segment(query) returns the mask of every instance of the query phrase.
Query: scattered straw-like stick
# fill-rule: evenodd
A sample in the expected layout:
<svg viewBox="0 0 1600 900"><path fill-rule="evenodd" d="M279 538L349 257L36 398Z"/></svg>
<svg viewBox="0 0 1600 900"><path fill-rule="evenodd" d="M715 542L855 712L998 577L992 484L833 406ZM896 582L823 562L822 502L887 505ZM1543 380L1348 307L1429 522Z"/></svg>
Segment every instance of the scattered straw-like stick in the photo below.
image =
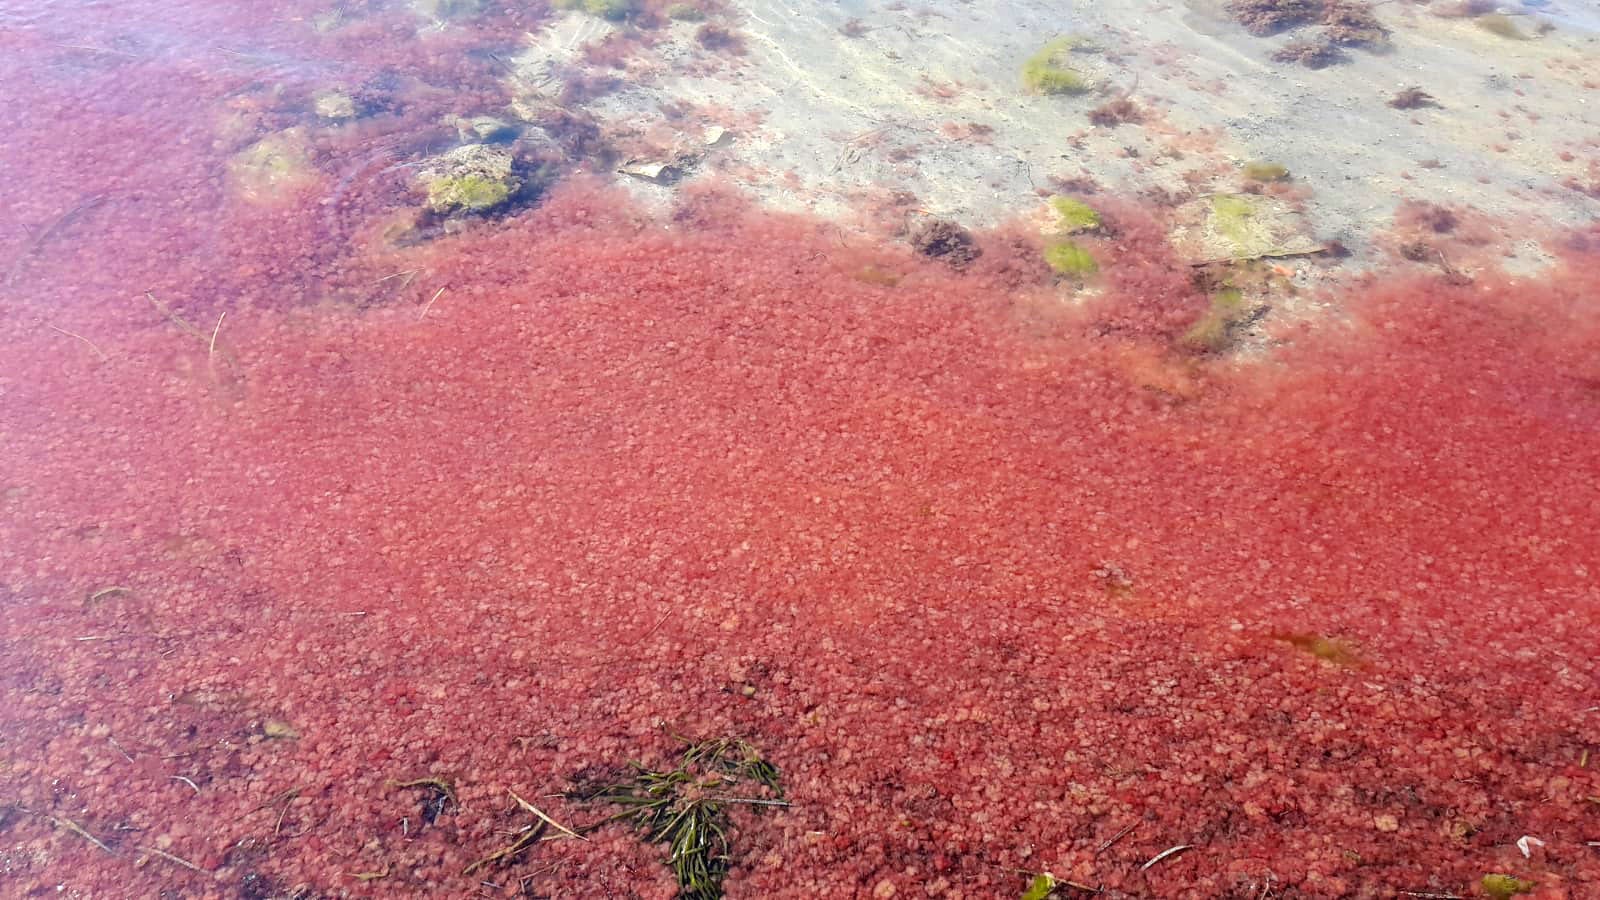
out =
<svg viewBox="0 0 1600 900"><path fill-rule="evenodd" d="M217 339L226 311L223 311L219 316L209 341L208 346L208 365L213 365L215 356Z"/></svg>
<svg viewBox="0 0 1600 900"><path fill-rule="evenodd" d="M542 811L517 794L513 791L507 790L511 797L524 809L532 813L545 823L566 835L575 839L587 841L585 837L552 819Z"/></svg>
<svg viewBox="0 0 1600 900"><path fill-rule="evenodd" d="M114 737L108 736L108 741L129 763L134 762L134 759L130 753L118 743Z"/></svg>
<svg viewBox="0 0 1600 900"><path fill-rule="evenodd" d="M176 780L188 786L198 795L201 793L200 787L190 779L184 776L170 776L170 780Z"/></svg>
<svg viewBox="0 0 1600 900"><path fill-rule="evenodd" d="M386 878L390 873L389 867L385 867L382 871L353 873L350 873L350 877L357 879L355 880L366 882Z"/></svg>
<svg viewBox="0 0 1600 900"><path fill-rule="evenodd" d="M146 853L156 856L194 871L199 872L207 871L196 864L168 852L152 847L139 847L140 852Z"/></svg>
<svg viewBox="0 0 1600 900"><path fill-rule="evenodd" d="M49 816L50 820L58 827L66 830L90 842L107 854L116 855L112 849L76 822L65 817L55 816Z"/></svg>
<svg viewBox="0 0 1600 900"><path fill-rule="evenodd" d="M431 307L444 292L445 288L441 287L423 307L418 316L418 321L422 321L426 316Z"/></svg>
<svg viewBox="0 0 1600 900"><path fill-rule="evenodd" d="M1175 856L1189 849L1192 849L1192 845L1177 845L1161 852L1142 865L1139 871L1146 871L1162 861Z"/></svg>
<svg viewBox="0 0 1600 900"><path fill-rule="evenodd" d="M528 827L514 843L483 858L466 867L463 871L463 875L470 875L474 872L490 864L511 859L519 855L537 842L548 826L542 821L532 826Z"/></svg>
<svg viewBox="0 0 1600 900"><path fill-rule="evenodd" d="M99 357L102 362L109 362L108 356L93 342L89 339L78 333L52 325L47 325L50 329L64 335L75 339L85 344Z"/></svg>
<svg viewBox="0 0 1600 900"><path fill-rule="evenodd" d="M373 283L378 284L397 278L403 277L405 279L399 287L403 288L409 284L420 270L414 269L395 273L378 279Z"/></svg>
<svg viewBox="0 0 1600 900"><path fill-rule="evenodd" d="M146 291L145 295L154 307L183 332L203 343L207 341L206 336L201 333L169 307L156 298L152 291Z"/></svg>
<svg viewBox="0 0 1600 900"><path fill-rule="evenodd" d="M1096 857L1105 852L1129 834L1137 827L1137 823L1127 826L1119 831L1110 838L1102 843L1095 852Z"/></svg>

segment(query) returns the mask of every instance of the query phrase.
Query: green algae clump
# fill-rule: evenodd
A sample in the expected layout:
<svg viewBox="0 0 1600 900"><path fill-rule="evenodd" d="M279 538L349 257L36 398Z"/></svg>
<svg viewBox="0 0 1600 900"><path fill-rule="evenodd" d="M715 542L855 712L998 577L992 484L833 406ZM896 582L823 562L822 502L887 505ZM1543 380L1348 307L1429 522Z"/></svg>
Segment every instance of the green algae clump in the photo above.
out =
<svg viewBox="0 0 1600 900"><path fill-rule="evenodd" d="M1242 172L1245 179L1254 182L1276 182L1288 180L1290 173L1287 167L1277 163L1263 162L1253 162L1244 166Z"/></svg>
<svg viewBox="0 0 1600 900"><path fill-rule="evenodd" d="M437 179L428 185L428 206L436 211L443 212L455 211L484 212L505 203L510 197L510 187L503 182L496 181L481 175L463 175Z"/></svg>
<svg viewBox="0 0 1600 900"><path fill-rule="evenodd" d="M1196 351L1213 353L1226 349L1233 339L1233 333L1245 310L1243 294L1237 289L1227 288L1212 295L1210 307L1189 329L1179 340L1183 345Z"/></svg>
<svg viewBox="0 0 1600 900"><path fill-rule="evenodd" d="M1231 195L1219 195L1212 198L1211 207L1213 227L1218 234L1235 244L1245 244L1249 242L1253 231L1251 225L1256 213L1256 205L1244 197Z"/></svg>
<svg viewBox="0 0 1600 900"><path fill-rule="evenodd" d="M628 18L638 11L638 0L558 0L554 8L566 10L579 10L598 17L612 21L620 21Z"/></svg>
<svg viewBox="0 0 1600 900"><path fill-rule="evenodd" d="M1026 61L1022 68L1022 82L1030 92L1042 94L1073 94L1085 92L1090 86L1082 75L1066 65L1065 61L1070 54L1084 46L1082 39L1068 36L1056 39L1047 44Z"/></svg>
<svg viewBox="0 0 1600 900"><path fill-rule="evenodd" d="M695 22L705 20L705 13L698 7L689 3L680 2L672 4L666 8L665 15L669 20Z"/></svg>
<svg viewBox="0 0 1600 900"><path fill-rule="evenodd" d="M1078 278L1085 278L1098 272L1099 266L1092 253L1075 242L1067 241L1050 245L1042 252L1046 263L1057 273Z"/></svg>
<svg viewBox="0 0 1600 900"><path fill-rule="evenodd" d="M1281 640L1324 661L1341 666L1354 666L1362 663L1362 657L1354 645L1345 639L1309 633L1276 634L1277 639Z"/></svg>
<svg viewBox="0 0 1600 900"><path fill-rule="evenodd" d="M1058 884L1054 876L1047 872L1038 874L1030 881L1029 885L1022 894L1020 900L1045 900L1053 895Z"/></svg>
<svg viewBox="0 0 1600 900"><path fill-rule="evenodd" d="M1531 893L1535 886L1533 882L1517 878L1511 875L1495 873L1483 876L1479 884L1485 895L1496 900L1506 900L1517 895Z"/></svg>
<svg viewBox="0 0 1600 900"><path fill-rule="evenodd" d="M1093 208L1080 200L1062 196L1051 197L1049 204L1059 217L1058 228L1068 234L1098 230L1102 225L1101 215Z"/></svg>
<svg viewBox="0 0 1600 900"><path fill-rule="evenodd" d="M1477 17L1475 21L1478 27L1501 38L1512 40L1530 40L1530 36L1523 32L1511 18L1503 14L1495 13Z"/></svg>

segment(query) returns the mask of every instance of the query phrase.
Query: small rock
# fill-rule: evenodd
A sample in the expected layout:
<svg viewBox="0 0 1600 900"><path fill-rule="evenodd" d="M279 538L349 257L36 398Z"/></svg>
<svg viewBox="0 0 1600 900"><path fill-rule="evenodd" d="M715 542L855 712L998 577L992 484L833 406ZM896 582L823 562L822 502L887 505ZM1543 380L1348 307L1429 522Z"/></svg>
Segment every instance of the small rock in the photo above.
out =
<svg viewBox="0 0 1600 900"><path fill-rule="evenodd" d="M262 732L267 738L277 740L291 740L296 739L300 736L298 731L288 722L282 719L272 718L264 721L262 725Z"/></svg>
<svg viewBox="0 0 1600 900"><path fill-rule="evenodd" d="M1374 817L1374 825L1379 832L1390 833L1398 831L1399 827L1399 821L1396 816L1389 814L1380 814Z"/></svg>
<svg viewBox="0 0 1600 900"><path fill-rule="evenodd" d="M506 204L523 186L522 180L514 173L515 158L508 149L480 144L471 144L456 148L440 156L419 173L418 179L427 189L427 209L437 214L443 215L487 213Z"/></svg>
<svg viewBox="0 0 1600 900"><path fill-rule="evenodd" d="M316 175L310 164L310 152L303 132L299 129L290 129L262 139L234 156L228 164L229 177L242 196L252 202L269 202L293 193L314 183Z"/></svg>
<svg viewBox="0 0 1600 900"><path fill-rule="evenodd" d="M340 121L355 118L357 114L356 102L350 95L339 91L324 90L313 93L313 109L318 116L326 120Z"/></svg>

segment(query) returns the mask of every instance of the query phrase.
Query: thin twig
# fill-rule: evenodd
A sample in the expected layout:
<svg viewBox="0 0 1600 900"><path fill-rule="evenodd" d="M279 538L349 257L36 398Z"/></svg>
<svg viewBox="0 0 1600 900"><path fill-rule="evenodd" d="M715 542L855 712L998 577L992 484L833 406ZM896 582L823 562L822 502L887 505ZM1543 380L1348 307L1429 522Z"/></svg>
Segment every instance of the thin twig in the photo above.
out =
<svg viewBox="0 0 1600 900"><path fill-rule="evenodd" d="M133 757L116 741L114 737L108 736L108 741L129 763L134 762Z"/></svg>
<svg viewBox="0 0 1600 900"><path fill-rule="evenodd" d="M159 857L197 872L207 871L199 866L189 861L175 855L159 849L151 847L140 847L139 851Z"/></svg>
<svg viewBox="0 0 1600 900"><path fill-rule="evenodd" d="M423 307L418 316L418 321L422 321L435 301L444 293L445 288L441 287Z"/></svg>
<svg viewBox="0 0 1600 900"><path fill-rule="evenodd" d="M539 809L514 792L508 789L508 792L523 809L532 813L547 824L570 837L585 841L589 840L567 827L555 821Z"/></svg>
<svg viewBox="0 0 1600 900"><path fill-rule="evenodd" d="M208 366L213 366L217 339L223 319L226 314L226 310L220 314L210 338L208 346Z"/></svg>
<svg viewBox="0 0 1600 900"><path fill-rule="evenodd" d="M1095 852L1096 857L1108 850L1138 827L1136 823L1125 827L1100 845Z"/></svg>
<svg viewBox="0 0 1600 900"><path fill-rule="evenodd" d="M1161 852L1142 865L1139 871L1145 871L1162 861L1192 848L1192 845L1177 845Z"/></svg>
<svg viewBox="0 0 1600 900"><path fill-rule="evenodd" d="M179 775L180 776L169 776L170 780L177 780L187 785L198 795L202 792L197 784L187 777Z"/></svg>
<svg viewBox="0 0 1600 900"><path fill-rule="evenodd" d="M47 324L47 327L59 333L76 339L82 342L92 349L102 362L108 362L109 358L95 343L82 335L56 326Z"/></svg>
<svg viewBox="0 0 1600 900"><path fill-rule="evenodd" d="M76 822L68 818L56 816L49 816L50 820L56 825L90 842L103 851L111 855L116 855L112 849Z"/></svg>

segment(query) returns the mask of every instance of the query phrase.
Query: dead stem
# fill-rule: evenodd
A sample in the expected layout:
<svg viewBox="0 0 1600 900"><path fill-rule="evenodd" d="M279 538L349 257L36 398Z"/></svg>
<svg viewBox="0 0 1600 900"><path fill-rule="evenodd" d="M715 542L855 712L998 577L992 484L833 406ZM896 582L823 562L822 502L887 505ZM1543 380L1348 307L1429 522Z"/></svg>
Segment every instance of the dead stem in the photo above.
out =
<svg viewBox="0 0 1600 900"><path fill-rule="evenodd" d="M47 327L61 334L78 340L85 344L99 357L102 362L109 362L109 358L97 345L87 338L80 334L52 325L47 324Z"/></svg>
<svg viewBox="0 0 1600 900"><path fill-rule="evenodd" d="M1163 851L1152 858L1141 866L1140 871L1145 871L1166 859L1172 857L1189 849L1192 849L1192 845L1177 845Z"/></svg>
<svg viewBox="0 0 1600 900"><path fill-rule="evenodd" d="M537 842L547 827L545 821L541 821L536 824L528 827L514 843L483 858L473 863L464 869L463 875L470 875L474 872L490 864L502 861L507 861L519 855Z"/></svg>
<svg viewBox="0 0 1600 900"><path fill-rule="evenodd" d="M138 849L142 852L150 854L161 858L197 872L202 872L207 870L189 861L175 855L159 849L151 847L142 847Z"/></svg>
<svg viewBox="0 0 1600 900"><path fill-rule="evenodd" d="M402 781L391 779L384 783L385 789L405 789L421 787L433 788L443 795L451 804L460 807L453 785L445 779L434 777L429 777L414 780Z"/></svg>
<svg viewBox="0 0 1600 900"><path fill-rule="evenodd" d="M445 288L441 287L423 307L417 318L419 322L423 320L434 303L444 292Z"/></svg>
<svg viewBox="0 0 1600 900"><path fill-rule="evenodd" d="M49 816L50 821L58 827L66 830L90 842L107 854L115 855L114 851L108 846L89 832L82 826L70 819L58 816Z"/></svg>
<svg viewBox="0 0 1600 900"><path fill-rule="evenodd" d="M350 877L352 877L359 881L367 882L384 878L390 874L390 868L386 866L382 871L376 872L372 872L350 873Z"/></svg>
<svg viewBox="0 0 1600 900"><path fill-rule="evenodd" d="M216 344L221 325L226 314L226 310L220 314L210 338L208 346L208 366L214 370L214 361L216 349Z"/></svg>
<svg viewBox="0 0 1600 900"><path fill-rule="evenodd" d="M108 736L108 741L129 763L134 762L134 758L130 755L128 751L117 742L114 737Z"/></svg>
<svg viewBox="0 0 1600 900"><path fill-rule="evenodd" d="M198 785L190 779L184 776L170 776L169 779L179 781L190 787L198 796L201 792L201 791Z"/></svg>
<svg viewBox="0 0 1600 900"><path fill-rule="evenodd" d="M579 840L588 841L584 836L557 822L513 791L508 790L509 794L523 809L532 813L545 823L566 835Z"/></svg>
<svg viewBox="0 0 1600 900"><path fill-rule="evenodd" d="M1137 826L1137 823L1125 827L1100 845L1095 852L1096 857L1108 850L1134 830Z"/></svg>
<svg viewBox="0 0 1600 900"><path fill-rule="evenodd" d="M206 336L201 333L169 307L157 299L152 291L146 291L145 296L158 311L183 332L203 343L207 342Z"/></svg>
<svg viewBox="0 0 1600 900"><path fill-rule="evenodd" d="M108 200L109 194L99 194L90 197L63 213L32 237L27 248L12 264L7 273L6 284L11 285L24 266L57 231L85 212L98 206Z"/></svg>
<svg viewBox="0 0 1600 900"><path fill-rule="evenodd" d="M373 284L379 284L397 278L404 277L405 280L399 285L402 289L408 285L420 270L414 269L388 275L376 280Z"/></svg>

